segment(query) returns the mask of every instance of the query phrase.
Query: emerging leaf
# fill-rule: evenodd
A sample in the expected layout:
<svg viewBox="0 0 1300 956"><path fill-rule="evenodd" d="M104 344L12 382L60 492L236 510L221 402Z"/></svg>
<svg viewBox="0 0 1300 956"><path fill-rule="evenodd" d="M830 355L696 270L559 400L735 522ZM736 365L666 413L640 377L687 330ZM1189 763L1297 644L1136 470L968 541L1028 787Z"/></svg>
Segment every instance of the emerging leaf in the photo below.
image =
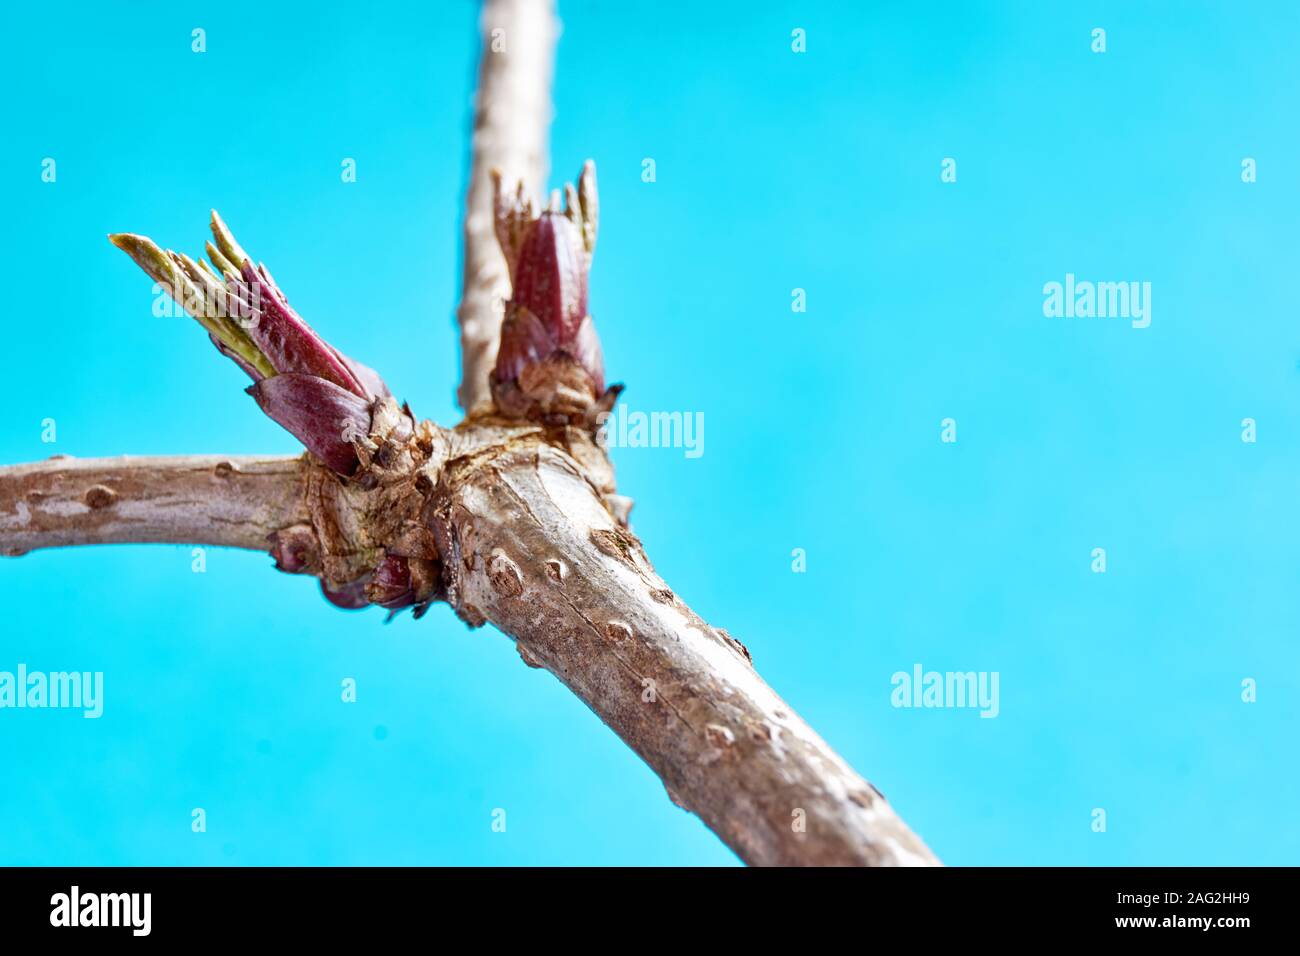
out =
<svg viewBox="0 0 1300 956"><path fill-rule="evenodd" d="M347 477L357 470L359 459L353 442L368 440L372 403L392 397L389 389L375 370L346 356L325 341L291 306L265 266L255 265L214 209L211 218L213 240L204 245L212 266L160 248L146 237L119 233L109 238L125 251L191 315L205 327L214 346L246 372L255 384L248 389L264 412L296 436L331 469Z"/></svg>

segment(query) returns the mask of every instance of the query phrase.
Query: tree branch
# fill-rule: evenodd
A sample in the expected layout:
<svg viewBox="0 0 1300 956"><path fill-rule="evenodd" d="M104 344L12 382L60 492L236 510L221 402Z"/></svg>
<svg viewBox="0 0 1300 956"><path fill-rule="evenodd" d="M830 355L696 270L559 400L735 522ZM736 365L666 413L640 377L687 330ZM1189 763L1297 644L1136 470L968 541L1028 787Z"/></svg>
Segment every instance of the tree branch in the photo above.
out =
<svg viewBox="0 0 1300 956"><path fill-rule="evenodd" d="M576 458L535 434L519 436L448 462L434 500L432 525L442 554L449 601L471 625L489 620L516 639L524 662L552 671L661 776L673 802L696 814L747 863L762 865L937 865L937 859L894 813L880 793L850 768L756 673L744 647L727 633L704 622L672 592L652 568L638 540L612 516L592 482L591 454L571 431L569 439Z"/></svg>
<svg viewBox="0 0 1300 956"><path fill-rule="evenodd" d="M267 534L308 519L304 498L304 457L219 456L131 457L81 460L58 456L41 462L0 468L0 554L15 556L40 548L88 544L166 542L268 550Z"/></svg>
<svg viewBox="0 0 1300 956"><path fill-rule="evenodd" d="M547 133L551 115L550 91L556 29L552 0L486 0L481 20L483 40L472 139L470 169L465 208L462 299L456 314L461 332L462 374L457 397L466 413L491 401L488 377L495 361L504 303L510 292L508 270L494 234L492 169L499 169L507 182L523 181L533 193L543 187L546 173Z"/></svg>
<svg viewBox="0 0 1300 956"><path fill-rule="evenodd" d="M491 621L514 639L525 662L553 672L652 767L676 803L694 812L747 862L755 864L925 865L939 862L874 789L826 745L756 674L741 643L698 617L663 583L625 523L629 501L617 494L608 457L595 441L595 421L617 399L617 388L603 389L603 363L585 295L597 220L594 171L586 166L564 212L505 206L502 242L514 250L507 267L494 221L492 169L535 189L542 181L555 29L551 0L488 0L466 212L464 292L458 315L464 351L460 399L469 416L447 431L398 407L377 375L328 346L289 306L264 267L254 266L216 216L210 256L224 278L139 236L119 234L113 240L158 280L190 302L219 349L250 373L261 408L301 439L313 454L298 457L57 459L0 469L0 554L17 555L39 547L118 542L196 543L270 550L281 570L319 578L327 598L340 606L423 610L443 598L473 627ZM207 300L254 293L262 305L250 326L208 321ZM521 278L496 383L503 402L490 387L511 269Z"/></svg>

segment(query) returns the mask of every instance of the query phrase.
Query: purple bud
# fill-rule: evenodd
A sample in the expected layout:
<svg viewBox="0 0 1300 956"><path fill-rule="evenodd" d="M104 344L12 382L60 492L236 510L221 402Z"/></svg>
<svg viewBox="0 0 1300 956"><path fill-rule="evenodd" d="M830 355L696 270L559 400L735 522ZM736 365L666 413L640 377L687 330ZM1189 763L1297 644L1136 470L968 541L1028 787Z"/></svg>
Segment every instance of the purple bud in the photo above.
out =
<svg viewBox="0 0 1300 956"><path fill-rule="evenodd" d="M324 597L337 607L350 610L360 609L368 606L369 602L366 596L366 580L364 578L351 582L336 590L332 590L322 580L321 590Z"/></svg>
<svg viewBox="0 0 1300 956"><path fill-rule="evenodd" d="M323 379L361 398L367 397L365 389L338 354L296 313L273 285L255 268L249 259L242 264L242 276L250 291L246 299L254 305L254 321L248 329L249 336L279 374L298 373Z"/></svg>
<svg viewBox="0 0 1300 956"><path fill-rule="evenodd" d="M389 609L399 609L415 603L409 563L405 557L388 554L375 569L366 590L367 596L370 602Z"/></svg>
<svg viewBox="0 0 1300 956"><path fill-rule="evenodd" d="M337 350L331 348L335 355L345 366L362 387L366 397L372 399L392 397L392 393L378 372L366 365L350 358Z"/></svg>
<svg viewBox="0 0 1300 956"><path fill-rule="evenodd" d="M569 205L563 213L554 207L538 215L519 188L513 198L504 193L498 177L495 216L496 232L512 278L513 291L505 313L492 384L498 408L510 414L550 414L562 403L572 411L597 400L604 391L603 356L588 309L589 270L595 242L596 206L594 167L586 165L577 190L568 187Z"/></svg>
<svg viewBox="0 0 1300 956"><path fill-rule="evenodd" d="M268 536L271 554L279 570L291 574L312 573L319 566L320 560L318 539L313 529L309 525L299 524L280 529Z"/></svg>
<svg viewBox="0 0 1300 956"><path fill-rule="evenodd" d="M572 341L565 349L592 378L597 394L604 392L604 378L603 355L598 336L595 330L594 323L590 316L585 316Z"/></svg>
<svg viewBox="0 0 1300 956"><path fill-rule="evenodd" d="M371 421L370 405L366 400L324 379L304 374L280 374L256 383L246 390L257 402L262 411L299 439L307 449L339 475L349 476L355 471L359 462L353 442L368 435Z"/></svg>
<svg viewBox="0 0 1300 956"><path fill-rule="evenodd" d="M587 314L588 290L587 262L580 232L571 220L560 213L547 211L532 223L525 236L514 269L515 279L511 303L534 314L558 346L572 342L580 324Z"/></svg>
<svg viewBox="0 0 1300 956"><path fill-rule="evenodd" d="M327 600L342 608L355 609L374 604L394 612L413 606L418 618L431 602L445 596L439 562L423 558L402 556L390 553L384 556L373 570L338 588L332 588L322 580L321 589Z"/></svg>
<svg viewBox="0 0 1300 956"><path fill-rule="evenodd" d="M529 311L510 307L503 323L494 376L498 382L514 382L529 366L544 360L556 348L556 343L537 316Z"/></svg>

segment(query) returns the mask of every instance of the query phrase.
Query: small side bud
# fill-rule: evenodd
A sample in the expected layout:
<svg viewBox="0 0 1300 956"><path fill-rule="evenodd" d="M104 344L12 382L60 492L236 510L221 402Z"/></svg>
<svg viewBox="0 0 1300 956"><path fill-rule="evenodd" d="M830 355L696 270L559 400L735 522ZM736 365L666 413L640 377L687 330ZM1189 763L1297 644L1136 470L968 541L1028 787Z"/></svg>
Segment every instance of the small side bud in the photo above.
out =
<svg viewBox="0 0 1300 956"><path fill-rule="evenodd" d="M409 606L415 602L411 586L410 569L406 558L388 554L375 569L366 589L366 596L371 603L390 609L397 609Z"/></svg>
<svg viewBox="0 0 1300 956"><path fill-rule="evenodd" d="M372 573L366 586L366 596L371 603L395 611L414 606L418 609L441 595L442 583L438 563L431 560L389 553L381 560Z"/></svg>
<svg viewBox="0 0 1300 956"><path fill-rule="evenodd" d="M290 574L314 574L319 570L320 562L319 543L315 532L309 525L300 524L289 526L272 533L267 539L270 546L270 554L274 558L277 569Z"/></svg>
<svg viewBox="0 0 1300 956"><path fill-rule="evenodd" d="M357 610L367 607L370 603L366 596L366 582L364 578L346 584L336 589L321 581L321 590L323 595L329 602L337 607L348 610Z"/></svg>

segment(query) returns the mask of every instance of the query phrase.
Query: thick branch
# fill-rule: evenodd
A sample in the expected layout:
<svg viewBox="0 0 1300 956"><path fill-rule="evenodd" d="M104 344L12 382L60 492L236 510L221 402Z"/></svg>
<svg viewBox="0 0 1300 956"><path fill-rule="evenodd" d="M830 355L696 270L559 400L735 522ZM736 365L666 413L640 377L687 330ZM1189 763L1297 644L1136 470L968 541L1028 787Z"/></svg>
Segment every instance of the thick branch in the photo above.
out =
<svg viewBox="0 0 1300 956"><path fill-rule="evenodd" d="M545 183L547 131L551 115L550 88L556 29L552 0L487 0L482 15L483 47L475 109L469 182L466 198L462 298L457 315L461 333L462 377L457 397L466 412L491 401L488 377L495 361L504 303L511 290L506 265L494 234L492 168L499 169L507 182L523 181L534 193Z"/></svg>
<svg viewBox="0 0 1300 956"><path fill-rule="evenodd" d="M451 602L471 624L490 620L516 639L525 662L551 670L660 775L673 801L700 816L746 863L772 865L935 865L938 860L895 814L881 795L828 747L757 675L744 648L726 632L708 625L678 599L651 567L638 540L611 516L590 476L575 458L534 436L522 436L491 451L451 462L436 492L433 524L440 541ZM570 449L587 462L580 443Z"/></svg>
<svg viewBox="0 0 1300 956"><path fill-rule="evenodd" d="M79 460L59 455L46 461L0 468L0 554L14 556L39 548L86 544L159 542L267 549L267 535L276 530L308 519L304 496L304 457L213 456L129 457Z"/></svg>

